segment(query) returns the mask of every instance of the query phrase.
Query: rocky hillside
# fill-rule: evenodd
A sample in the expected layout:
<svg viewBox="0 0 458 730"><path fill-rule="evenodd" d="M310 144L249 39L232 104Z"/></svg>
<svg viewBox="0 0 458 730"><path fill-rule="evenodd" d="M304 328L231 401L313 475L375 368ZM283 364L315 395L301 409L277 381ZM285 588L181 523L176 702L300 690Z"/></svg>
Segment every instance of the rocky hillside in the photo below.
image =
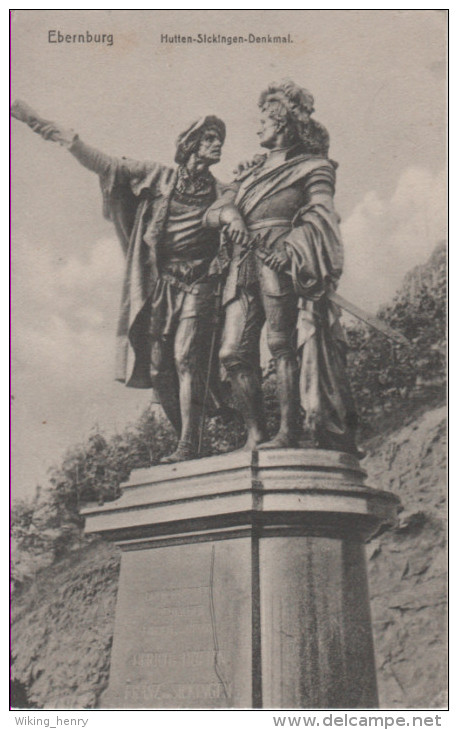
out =
<svg viewBox="0 0 458 730"><path fill-rule="evenodd" d="M107 684L113 631L120 557L116 548L101 541L96 541L73 553L52 566L41 571L39 575L14 603L12 622L12 650L13 706L45 708L86 708L95 707L100 694Z"/></svg>
<svg viewBox="0 0 458 730"><path fill-rule="evenodd" d="M441 707L445 705L446 672L445 601L446 590L445 527L445 408L428 411L413 422L388 436L369 443L364 465L369 474L368 483L375 487L392 490L400 496L404 507L398 528L385 533L368 544L368 561L381 707ZM99 696L107 684L120 556L114 548L100 540L72 553L39 573L38 577L15 601L13 617L13 673L18 706L85 708L95 707Z"/></svg>
<svg viewBox="0 0 458 730"><path fill-rule="evenodd" d="M368 558L371 602L381 707L444 707L447 703L446 691L447 681L446 617L447 561L445 549L447 512L446 501L446 408L441 407L428 412L407 426L370 444L364 465L368 473L368 484L392 491L400 497L403 507L398 527L371 541L368 547Z"/></svg>

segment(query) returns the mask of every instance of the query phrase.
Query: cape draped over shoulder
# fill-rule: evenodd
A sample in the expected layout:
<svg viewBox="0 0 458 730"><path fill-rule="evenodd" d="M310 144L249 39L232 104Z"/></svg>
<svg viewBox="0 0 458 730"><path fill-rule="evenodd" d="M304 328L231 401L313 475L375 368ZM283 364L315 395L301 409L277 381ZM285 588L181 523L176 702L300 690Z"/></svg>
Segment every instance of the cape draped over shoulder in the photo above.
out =
<svg viewBox="0 0 458 730"><path fill-rule="evenodd" d="M327 159L300 154L273 168L259 169L249 173L241 182L226 193L226 201L232 195L232 200L246 220L259 203L264 203L269 197L290 186L300 184L303 195L303 204L296 212L291 222L291 229L283 240L291 262L290 268L294 289L298 296L297 347L300 370L300 398L308 426L313 430L322 428L344 438L355 427L356 417L354 404L345 370L346 340L340 322L340 309L325 296L328 289L336 290L343 268L343 247L339 226L339 218L333 206L336 163Z"/></svg>
<svg viewBox="0 0 458 730"><path fill-rule="evenodd" d="M126 260L117 332L116 359L116 379L130 387L151 388L149 342L148 338L149 310L147 304L159 275L157 256L158 242L166 223L169 202L175 186L176 170L159 164L149 163L132 168L128 161L114 160L111 166L99 176L103 197L103 211L106 218L114 223Z"/></svg>

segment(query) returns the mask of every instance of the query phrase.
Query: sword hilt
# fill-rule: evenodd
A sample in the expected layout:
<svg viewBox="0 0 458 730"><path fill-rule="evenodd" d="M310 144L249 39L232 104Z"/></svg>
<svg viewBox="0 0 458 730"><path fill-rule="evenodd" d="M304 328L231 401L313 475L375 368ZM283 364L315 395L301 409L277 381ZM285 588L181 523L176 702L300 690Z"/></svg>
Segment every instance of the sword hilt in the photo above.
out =
<svg viewBox="0 0 458 730"><path fill-rule="evenodd" d="M238 261L237 265L238 269L244 262L252 252L255 252L256 246L261 239L261 235L257 234L254 238L250 239L248 246L245 252Z"/></svg>

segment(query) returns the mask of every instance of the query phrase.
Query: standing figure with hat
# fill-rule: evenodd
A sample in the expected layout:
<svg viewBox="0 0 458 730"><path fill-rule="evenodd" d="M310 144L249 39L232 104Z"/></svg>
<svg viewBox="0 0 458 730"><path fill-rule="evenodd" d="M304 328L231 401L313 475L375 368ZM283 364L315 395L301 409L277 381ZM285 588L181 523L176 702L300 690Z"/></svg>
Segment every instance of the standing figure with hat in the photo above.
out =
<svg viewBox="0 0 458 730"><path fill-rule="evenodd" d="M173 454L164 458L165 463L195 458L209 361L209 332L214 326L219 276L215 258L219 244L218 231L202 225L205 212L216 200L219 187L209 168L219 162L225 137L225 123L215 116L207 116L192 124L177 140L176 167L109 156L86 144L74 132L42 118L23 102L14 102L11 115L25 122L45 139L56 141L69 150L82 165L99 175L103 196L104 216L113 222L126 258L126 266L117 336L116 378L131 387L152 388L178 435L178 444ZM205 395L209 409L220 406L216 376Z"/></svg>
<svg viewBox="0 0 458 730"><path fill-rule="evenodd" d="M224 290L225 323L220 356L248 430L247 448L289 448L308 443L315 446L358 454L355 442L356 414L345 366L345 339L340 323L340 308L331 300L343 268L343 250L338 218L333 205L336 163L328 159L329 136L323 125L312 119L314 96L290 80L269 85L259 99L261 115L258 137L267 154L256 156L251 164L240 166L234 182L206 214L206 224L222 228L233 247L233 257ZM267 343L276 367L277 392L280 409L280 429L272 440L267 442L260 377L260 334L265 322ZM301 419L304 415L308 438L304 438Z"/></svg>

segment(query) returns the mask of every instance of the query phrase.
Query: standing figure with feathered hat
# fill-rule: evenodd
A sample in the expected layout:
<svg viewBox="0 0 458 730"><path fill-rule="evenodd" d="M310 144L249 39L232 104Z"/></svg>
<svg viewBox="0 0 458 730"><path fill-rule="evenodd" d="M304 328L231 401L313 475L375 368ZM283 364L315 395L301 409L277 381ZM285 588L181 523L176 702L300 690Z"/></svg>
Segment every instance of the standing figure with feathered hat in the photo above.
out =
<svg viewBox="0 0 458 730"><path fill-rule="evenodd" d="M234 182L206 214L206 225L220 227L233 245L233 256L223 294L225 321L220 357L228 375L239 408L243 413L248 433L246 448L291 448L304 444L303 416L312 445L358 454L355 443L356 415L345 367L345 341L340 322L340 310L328 296L337 286L343 268L343 250L338 218L333 205L336 163L328 158L329 136L324 126L312 118L314 100L310 92L287 80L272 84L261 94L259 140L268 153L256 156L251 164L240 167ZM267 343L275 363L280 417L280 430L271 441L267 441L260 378L260 333L266 322Z"/></svg>

